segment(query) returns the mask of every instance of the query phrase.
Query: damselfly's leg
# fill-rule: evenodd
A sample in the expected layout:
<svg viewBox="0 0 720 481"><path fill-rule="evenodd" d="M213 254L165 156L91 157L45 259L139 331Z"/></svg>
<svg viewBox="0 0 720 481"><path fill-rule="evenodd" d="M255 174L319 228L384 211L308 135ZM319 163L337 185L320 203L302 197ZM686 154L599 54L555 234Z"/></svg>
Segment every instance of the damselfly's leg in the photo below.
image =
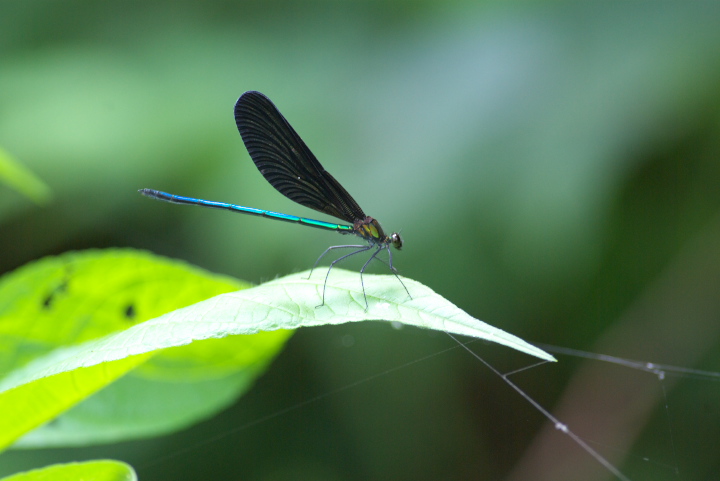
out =
<svg viewBox="0 0 720 481"><path fill-rule="evenodd" d="M376 257L382 249L382 245L377 245L377 249L366 262L363 266L360 271L361 285L364 297L366 303L366 307L365 311L367 311L369 307L365 290L364 283L363 275L366 268L372 260L376 258Z"/></svg>
<svg viewBox="0 0 720 481"><path fill-rule="evenodd" d="M385 246L386 251L387 250L389 258L389 261L385 261L383 258L373 256L370 260L375 259L387 265L393 274L403 287L408 295L408 296L412 301L412 297L408 289L402 280L399 276L397 269L392 265L392 251L389 246Z"/></svg>
<svg viewBox="0 0 720 481"><path fill-rule="evenodd" d="M361 249L367 247L364 245L340 245L336 246L332 246L326 249L318 258L311 269L308 278L309 280L314 270L323 257L331 251L335 249L348 248L356 248Z"/></svg>
<svg viewBox="0 0 720 481"><path fill-rule="evenodd" d="M391 271L395 276L396 278L401 284L406 291L408 295L408 296L412 301L412 297L407 288L399 276L397 271L393 265L392 262L392 252L389 246L385 246L386 251L387 250L389 258L389 262L388 265ZM378 259L382 261L382 259L378 258Z"/></svg>
<svg viewBox="0 0 720 481"><path fill-rule="evenodd" d="M326 274L323 288L322 301L321 305L315 307L318 308L324 306L325 302L325 295L326 287L330 272L334 265L339 262L349 257L359 253L364 252L368 250L374 246L368 245L366 246L356 246L362 248L349 254L347 254L342 256L332 262L331 263ZM337 247L353 247L351 246L334 246Z"/></svg>

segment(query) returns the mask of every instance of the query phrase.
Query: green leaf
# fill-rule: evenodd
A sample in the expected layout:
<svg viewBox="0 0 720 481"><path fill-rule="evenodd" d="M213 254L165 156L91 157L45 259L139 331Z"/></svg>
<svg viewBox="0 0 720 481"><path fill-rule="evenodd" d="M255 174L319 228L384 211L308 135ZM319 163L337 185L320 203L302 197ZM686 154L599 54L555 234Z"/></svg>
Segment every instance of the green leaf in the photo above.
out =
<svg viewBox="0 0 720 481"><path fill-rule="evenodd" d="M406 324L484 339L502 344L546 360L555 360L551 356L513 336L473 318L423 285L408 279L403 280L413 297L409 299L403 287L394 276L364 275L369 307L367 311L358 273L334 269L325 293L326 305L319 308L325 276L319 275L307 280L308 272L291 275L250 289L223 294L161 316L96 340L58 350L19 369L0 383L0 412L7 413L0 421L0 442L6 444L14 440L12 432L18 433L14 420L30 417L39 410L59 412L74 403L144 362L152 352L170 348L169 366L178 360L172 353L183 352L175 350L213 345L206 355L211 356L218 350L222 351L213 367L222 370L221 356L232 356L236 347L223 349L226 341L238 339L255 344L259 353L276 352L280 343L267 347L265 336L279 335L283 341L291 328L371 320L397 321ZM248 348L233 354L236 360L247 364L251 379L266 366L268 357L259 362L254 348ZM146 372L165 374L164 365L155 363L157 368ZM192 364L191 359L180 358L179 364ZM268 330L262 335L246 336Z"/></svg>
<svg viewBox="0 0 720 481"><path fill-rule="evenodd" d="M7 184L33 201L38 204L45 204L50 198L50 188L30 171L24 167L11 157L9 153L0 148L0 179Z"/></svg>
<svg viewBox="0 0 720 481"><path fill-rule="evenodd" d="M215 328L228 329L227 333L253 332L257 330L285 329L371 320L390 321L483 339L501 344L548 361L555 361L554 357L514 336L472 317L427 287L411 279L403 278L403 282L412 296L410 300L405 290L393 275L364 275L364 294L358 273L334 268L325 292L326 305L318 307L322 297L325 277L319 274L308 280L309 271L290 275L247 290L225 294L165 315L153 321L164 324L191 323L193 329L204 329L195 323L201 319L212 319ZM369 307L364 310L366 293Z"/></svg>
<svg viewBox="0 0 720 481"><path fill-rule="evenodd" d="M87 481L135 481L137 477L133 469L128 465L119 461L109 460L98 460L96 461L91 461L54 465L8 476L0 479L0 481L74 481L80 480Z"/></svg>
<svg viewBox="0 0 720 481"><path fill-rule="evenodd" d="M150 359L149 355L137 356L83 370L61 369L62 362L80 343L131 327L141 321L224 292L233 291L248 285L230 278L214 275L183 263L132 250L107 250L65 254L32 263L0 279L0 372L9 373L0 383L4 388L23 385L0 394L0 446L6 446L30 430L50 420L55 420L28 435L16 445L23 447L63 446L115 441L153 435L175 430L203 419L232 403L264 370L288 338L288 331L208 341L167 350ZM56 376L28 383L23 374L40 363L58 368Z"/></svg>

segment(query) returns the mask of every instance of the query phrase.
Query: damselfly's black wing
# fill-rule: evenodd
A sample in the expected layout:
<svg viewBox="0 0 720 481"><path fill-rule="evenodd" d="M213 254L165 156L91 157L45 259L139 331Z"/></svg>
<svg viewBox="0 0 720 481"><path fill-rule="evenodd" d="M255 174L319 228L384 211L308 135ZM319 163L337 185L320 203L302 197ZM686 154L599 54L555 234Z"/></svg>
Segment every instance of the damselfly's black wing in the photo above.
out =
<svg viewBox="0 0 720 481"><path fill-rule="evenodd" d="M270 100L264 95L255 91L248 91L239 98L234 109L236 124L246 147L253 161L267 181L282 194L300 204L351 223L365 218L365 214L348 192L325 170L299 136Z"/></svg>

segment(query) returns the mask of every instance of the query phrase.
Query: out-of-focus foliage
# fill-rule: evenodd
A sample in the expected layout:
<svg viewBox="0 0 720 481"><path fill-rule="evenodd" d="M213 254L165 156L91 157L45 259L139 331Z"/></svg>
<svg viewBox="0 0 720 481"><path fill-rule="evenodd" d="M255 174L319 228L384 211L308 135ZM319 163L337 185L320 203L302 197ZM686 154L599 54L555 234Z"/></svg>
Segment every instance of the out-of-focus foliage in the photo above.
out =
<svg viewBox="0 0 720 481"><path fill-rule="evenodd" d="M245 152L231 115L234 100L245 90L259 89L274 101L328 170L353 194L365 211L391 230L402 230L406 246L393 260L402 273L426 284L473 315L525 339L698 368L717 370L717 296L720 244L720 3L714 2L132 2L14 2L0 3L0 144L53 189L54 203L40 208L12 190L0 187L0 269L6 271L49 253L97 246L132 246L183 259L213 271L258 282L307 268L338 236L286 224L149 201L135 192L144 187L313 217L312 213L286 200L262 179ZM526 404L468 356L442 355L242 431L174 461L138 471L141 477L225 479L228 472L247 478L430 479L505 478L518 467L542 422ZM300 333L261 383L226 416L167 440L92 452L137 464L320 395L453 345L449 339L415 331L351 325ZM675 447L679 466L689 480L712 476L716 458L720 424L700 415L694 387L683 381L668 391L675 429L670 440L664 411L654 409L655 396L633 411L635 421L621 437L585 436L602 440L632 479L671 479L672 472L657 467ZM574 363L562 358L559 364L523 375L523 387L551 409L577 374ZM65 459L61 453L40 451L3 459L8 473ZM510 370L525 361L487 347L482 353ZM551 448L558 458L544 459L543 466L568 463L569 454ZM610 385L593 385L587 393L614 392ZM611 426L596 410L584 417ZM658 465L633 461L647 457Z"/></svg>
<svg viewBox="0 0 720 481"><path fill-rule="evenodd" d="M43 204L47 202L50 195L47 185L37 178L14 159L6 152L0 148L0 183L13 188L38 204Z"/></svg>

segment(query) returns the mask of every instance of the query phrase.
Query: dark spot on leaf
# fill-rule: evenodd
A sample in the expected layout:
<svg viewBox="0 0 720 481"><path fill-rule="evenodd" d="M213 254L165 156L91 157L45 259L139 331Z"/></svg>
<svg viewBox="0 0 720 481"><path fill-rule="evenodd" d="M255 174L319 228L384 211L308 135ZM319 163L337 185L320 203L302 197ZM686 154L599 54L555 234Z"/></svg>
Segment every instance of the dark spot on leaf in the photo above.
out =
<svg viewBox="0 0 720 481"><path fill-rule="evenodd" d="M125 317L131 320L135 319L136 314L135 307L131 304L130 303L125 310Z"/></svg>
<svg viewBox="0 0 720 481"><path fill-rule="evenodd" d="M56 299L57 295L66 292L67 288L68 281L65 279L56 287L43 299L42 304L43 309L51 309L52 305Z"/></svg>
<svg viewBox="0 0 720 481"><path fill-rule="evenodd" d="M44 309L48 309L50 308L54 298L54 293L51 293L45 297L42 303L42 305Z"/></svg>

